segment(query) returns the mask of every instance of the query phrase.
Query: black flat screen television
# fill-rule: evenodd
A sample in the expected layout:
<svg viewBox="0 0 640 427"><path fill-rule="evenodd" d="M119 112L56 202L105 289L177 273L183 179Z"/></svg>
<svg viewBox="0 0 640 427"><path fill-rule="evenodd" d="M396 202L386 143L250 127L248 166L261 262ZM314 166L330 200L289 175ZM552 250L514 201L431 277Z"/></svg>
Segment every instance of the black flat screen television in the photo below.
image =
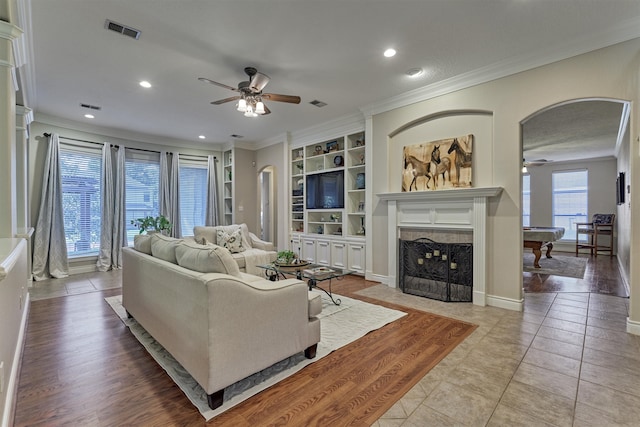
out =
<svg viewBox="0 0 640 427"><path fill-rule="evenodd" d="M306 209L340 209L344 208L344 170L320 173L306 176Z"/></svg>

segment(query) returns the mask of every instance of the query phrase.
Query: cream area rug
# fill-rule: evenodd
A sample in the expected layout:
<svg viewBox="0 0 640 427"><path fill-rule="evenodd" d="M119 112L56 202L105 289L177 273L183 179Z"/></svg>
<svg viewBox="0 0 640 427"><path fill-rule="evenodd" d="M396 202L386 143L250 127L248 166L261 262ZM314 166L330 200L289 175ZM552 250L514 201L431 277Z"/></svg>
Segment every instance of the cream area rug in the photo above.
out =
<svg viewBox="0 0 640 427"><path fill-rule="evenodd" d="M318 316L321 320L321 340L318 344L317 353L315 359L306 359L302 352L277 363L266 369L225 388L223 405L215 410L211 410L207 403L206 393L181 365L141 326L133 319L128 318L121 302L122 296L104 298L124 323L158 363L163 368L197 408L207 421L265 389L288 377L339 348L344 346L373 331L404 316L403 312L345 297L333 295L342 301L340 306L334 305L324 293L318 292L322 295L323 308L322 313Z"/></svg>
<svg viewBox="0 0 640 427"><path fill-rule="evenodd" d="M552 258L546 258L544 250L539 262L541 268L535 268L533 265L535 255L529 251L524 253L523 266L523 271L534 273L578 278L582 279L584 276L588 259L583 257L568 256L555 254L552 251Z"/></svg>

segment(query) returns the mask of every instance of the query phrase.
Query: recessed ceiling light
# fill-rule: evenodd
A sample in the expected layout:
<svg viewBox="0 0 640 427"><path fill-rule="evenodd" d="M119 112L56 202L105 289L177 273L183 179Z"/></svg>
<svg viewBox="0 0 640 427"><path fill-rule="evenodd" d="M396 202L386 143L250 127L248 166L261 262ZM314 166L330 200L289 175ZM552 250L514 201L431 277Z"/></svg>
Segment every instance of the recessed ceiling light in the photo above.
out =
<svg viewBox="0 0 640 427"><path fill-rule="evenodd" d="M199 135L198 138L200 139L204 139L207 137L204 135Z"/></svg>
<svg viewBox="0 0 640 427"><path fill-rule="evenodd" d="M396 55L396 50L392 48L390 48L384 51L384 56L388 58L392 57Z"/></svg>
<svg viewBox="0 0 640 427"><path fill-rule="evenodd" d="M91 119L95 118L95 116L91 114L85 114L84 117L87 118Z"/></svg>
<svg viewBox="0 0 640 427"><path fill-rule="evenodd" d="M150 88L153 86L147 81L140 81L139 85L143 87L144 88Z"/></svg>
<svg viewBox="0 0 640 427"><path fill-rule="evenodd" d="M412 78L415 78L421 76L424 72L425 71L421 68L411 68L405 72L405 74Z"/></svg>

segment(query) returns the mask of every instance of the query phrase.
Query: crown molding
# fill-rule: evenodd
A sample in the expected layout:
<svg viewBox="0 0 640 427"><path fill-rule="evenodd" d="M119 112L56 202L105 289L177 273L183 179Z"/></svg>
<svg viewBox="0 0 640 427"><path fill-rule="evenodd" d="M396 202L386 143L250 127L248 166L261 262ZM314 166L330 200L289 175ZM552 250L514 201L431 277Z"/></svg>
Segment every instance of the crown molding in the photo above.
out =
<svg viewBox="0 0 640 427"><path fill-rule="evenodd" d="M334 138L339 135L346 135L352 133L364 131L365 125L365 118L361 112L357 112L350 115L346 116L291 133L291 145L294 147L304 145L326 139Z"/></svg>
<svg viewBox="0 0 640 427"><path fill-rule="evenodd" d="M97 126L60 118L41 113L35 113L35 121L45 125L50 125L104 137L111 137L127 141L140 142L154 145L186 148L207 151L218 151L222 150L223 144L219 143L204 143L200 145L191 141L187 141L169 138L155 135L151 135L106 127Z"/></svg>
<svg viewBox="0 0 640 427"><path fill-rule="evenodd" d="M559 44L546 49L525 54L484 67L398 95L381 102L361 107L361 112L366 115L374 115L447 94L518 73L573 57L640 37L640 17L625 22L618 26L599 33L590 35L569 43Z"/></svg>

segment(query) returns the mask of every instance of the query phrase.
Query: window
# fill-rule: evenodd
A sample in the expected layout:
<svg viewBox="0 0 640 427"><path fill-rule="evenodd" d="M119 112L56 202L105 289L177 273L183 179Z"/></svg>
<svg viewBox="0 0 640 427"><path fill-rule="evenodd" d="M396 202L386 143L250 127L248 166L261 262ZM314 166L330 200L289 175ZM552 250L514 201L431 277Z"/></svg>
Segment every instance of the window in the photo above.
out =
<svg viewBox="0 0 640 427"><path fill-rule="evenodd" d="M553 227L565 227L565 232L563 240L575 240L576 236L576 223L587 221L588 201L588 173L585 169L580 171L573 171L553 172L552 179L553 205Z"/></svg>
<svg viewBox="0 0 640 427"><path fill-rule="evenodd" d="M530 175L527 174L522 176L522 217L523 227L531 227L530 220L530 212L531 214L530 205Z"/></svg>
<svg viewBox="0 0 640 427"><path fill-rule="evenodd" d="M181 159L179 173L180 186L179 195L180 222L181 230L183 236L192 236L194 226L199 225L205 225L207 189L207 164L190 164Z"/></svg>
<svg viewBox="0 0 640 427"><path fill-rule="evenodd" d="M101 154L99 150L89 149L80 149L74 150L61 147L59 160L62 185L62 198L65 238L69 258L89 255L95 255L99 253L101 223Z"/></svg>
<svg viewBox="0 0 640 427"><path fill-rule="evenodd" d="M125 223L128 246L133 246L133 237L140 232L130 221L147 216L159 216L159 153L150 153L127 150L125 164Z"/></svg>

